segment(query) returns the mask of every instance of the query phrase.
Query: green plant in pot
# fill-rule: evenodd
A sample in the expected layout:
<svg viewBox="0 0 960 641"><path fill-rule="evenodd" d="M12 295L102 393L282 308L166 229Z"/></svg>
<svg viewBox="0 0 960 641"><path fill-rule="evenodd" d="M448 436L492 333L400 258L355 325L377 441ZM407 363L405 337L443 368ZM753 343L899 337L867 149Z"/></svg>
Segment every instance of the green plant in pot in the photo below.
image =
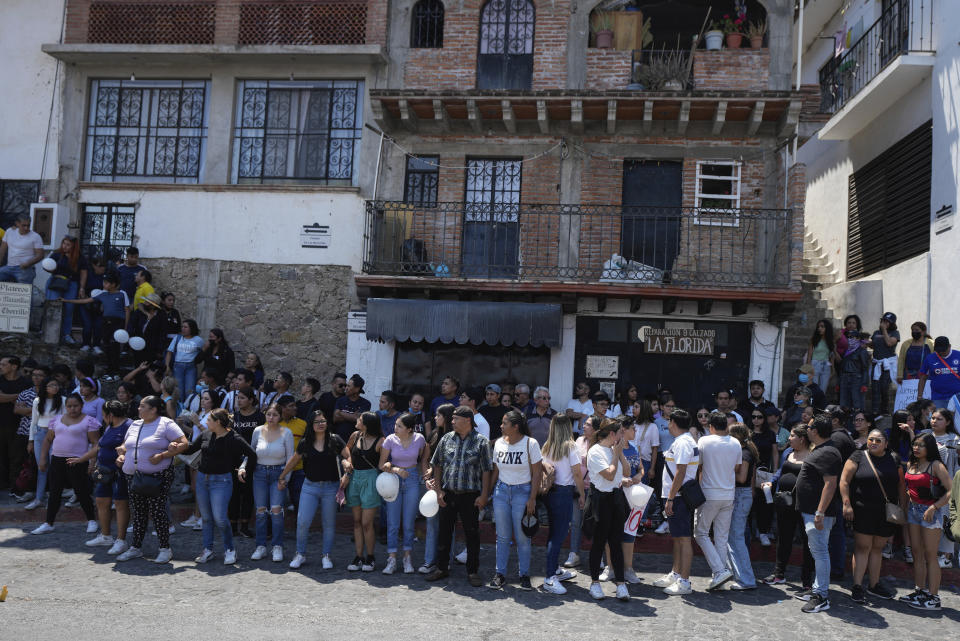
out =
<svg viewBox="0 0 960 641"><path fill-rule="evenodd" d="M746 27L746 16L743 12L739 14L724 14L719 22L719 26L725 34L727 47L733 49L742 47L743 31Z"/></svg>
<svg viewBox="0 0 960 641"><path fill-rule="evenodd" d="M747 35L751 48L757 49L762 48L765 34L767 30L767 25L765 21L751 22L747 28Z"/></svg>
<svg viewBox="0 0 960 641"><path fill-rule="evenodd" d="M595 10L591 18L591 24L595 39L595 44L597 48L604 49L610 49L613 45L613 16L611 12L600 10Z"/></svg>

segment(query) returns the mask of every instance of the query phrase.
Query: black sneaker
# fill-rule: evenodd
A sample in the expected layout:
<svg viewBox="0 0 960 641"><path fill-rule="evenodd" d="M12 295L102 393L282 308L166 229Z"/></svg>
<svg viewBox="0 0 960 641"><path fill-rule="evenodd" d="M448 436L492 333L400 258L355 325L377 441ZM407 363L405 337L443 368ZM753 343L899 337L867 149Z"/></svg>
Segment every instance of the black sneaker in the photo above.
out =
<svg viewBox="0 0 960 641"><path fill-rule="evenodd" d="M814 613L830 609L830 604L829 599L823 597L813 592L805 605L800 609L805 613Z"/></svg>
<svg viewBox="0 0 960 641"><path fill-rule="evenodd" d="M910 602L909 605L916 609L932 611L939 611L941 608L941 599L937 596L928 594L925 591L920 599L919 597L915 602Z"/></svg>
<svg viewBox="0 0 960 641"><path fill-rule="evenodd" d="M866 602L865 594L864 589L861 585L852 585L850 597L853 602L860 604L862 604Z"/></svg>
<svg viewBox="0 0 960 641"><path fill-rule="evenodd" d="M533 589L531 583L529 576L520 576L520 582L519 589L526 591L530 591Z"/></svg>
<svg viewBox="0 0 960 641"><path fill-rule="evenodd" d="M880 598L889 600L894 598L896 594L895 590L879 582L875 585L867 588L867 593Z"/></svg>
<svg viewBox="0 0 960 641"><path fill-rule="evenodd" d="M487 588L498 590L502 590L505 583L505 577L497 572L487 584ZM529 579L528 584L529 586Z"/></svg>
<svg viewBox="0 0 960 641"><path fill-rule="evenodd" d="M424 577L426 581L437 581L448 577L450 572L436 568Z"/></svg>
<svg viewBox="0 0 960 641"><path fill-rule="evenodd" d="M900 597L899 596L899 601L907 604L913 606L922 599L927 596L924 590L918 589L908 594Z"/></svg>
<svg viewBox="0 0 960 641"><path fill-rule="evenodd" d="M813 593L811 589L804 589L796 593L792 596L797 599L803 601L809 601Z"/></svg>
<svg viewBox="0 0 960 641"><path fill-rule="evenodd" d="M785 580L784 576L774 573L760 580L764 583L768 585L773 585L784 584Z"/></svg>
<svg viewBox="0 0 960 641"><path fill-rule="evenodd" d="M360 556L356 556L352 562L347 566L347 570L352 572L353 571L359 571L363 565L363 561Z"/></svg>
<svg viewBox="0 0 960 641"><path fill-rule="evenodd" d="M244 537L250 539L255 538L254 533L250 530L248 526L242 525L238 530L239 534Z"/></svg>

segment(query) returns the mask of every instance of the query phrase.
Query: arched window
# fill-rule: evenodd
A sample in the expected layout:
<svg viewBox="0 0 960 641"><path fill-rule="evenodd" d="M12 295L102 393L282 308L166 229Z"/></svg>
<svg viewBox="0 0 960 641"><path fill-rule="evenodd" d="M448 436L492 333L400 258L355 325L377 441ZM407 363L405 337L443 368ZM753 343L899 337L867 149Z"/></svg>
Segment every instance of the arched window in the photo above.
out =
<svg viewBox="0 0 960 641"><path fill-rule="evenodd" d="M411 48L442 48L443 44L444 14L444 6L441 0L421 0L414 5L412 12L411 33Z"/></svg>
<svg viewBox="0 0 960 641"><path fill-rule="evenodd" d="M530 89L532 85L535 9L531 0L490 0L481 10L480 37L478 60L477 89Z"/></svg>

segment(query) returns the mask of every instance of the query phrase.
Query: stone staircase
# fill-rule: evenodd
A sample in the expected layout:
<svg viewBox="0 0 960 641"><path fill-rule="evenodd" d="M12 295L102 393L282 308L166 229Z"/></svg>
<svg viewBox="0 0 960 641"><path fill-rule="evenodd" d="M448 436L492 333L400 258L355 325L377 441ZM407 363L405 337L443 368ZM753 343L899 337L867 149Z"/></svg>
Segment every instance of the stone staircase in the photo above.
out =
<svg viewBox="0 0 960 641"><path fill-rule="evenodd" d="M839 271L833 266L820 244L809 232L805 232L804 243L802 281L801 285L802 297L798 303L785 331L783 377L781 390L785 390L796 381L796 370L802 363L810 338L818 321L823 318L832 319L835 332L839 329L841 321L822 298L820 288L839 282ZM829 401L835 396L830 389L825 390ZM782 408L785 401L782 391L779 403Z"/></svg>

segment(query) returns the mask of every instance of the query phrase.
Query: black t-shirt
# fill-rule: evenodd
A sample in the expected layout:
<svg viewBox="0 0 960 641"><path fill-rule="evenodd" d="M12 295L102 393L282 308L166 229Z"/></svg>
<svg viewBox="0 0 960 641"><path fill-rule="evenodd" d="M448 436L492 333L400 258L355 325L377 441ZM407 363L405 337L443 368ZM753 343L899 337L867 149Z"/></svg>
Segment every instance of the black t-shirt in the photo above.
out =
<svg viewBox="0 0 960 641"><path fill-rule="evenodd" d="M818 509L824 485L824 477L829 476L839 477L842 467L840 452L827 441L814 449L803 462L796 484L797 508L801 513L814 514ZM825 516L837 516L839 512L840 500L839 492L835 491L828 507L825 511Z"/></svg>
<svg viewBox="0 0 960 641"><path fill-rule="evenodd" d="M792 462L788 457L780 468L781 474L777 487L778 491L792 492L795 487L797 482L797 478L803 463Z"/></svg>
<svg viewBox="0 0 960 641"><path fill-rule="evenodd" d="M319 451L305 439L301 440L297 448L297 453L303 456L303 467L306 479L312 482L340 482L340 477L337 458L346 445L338 435L331 433L329 437L329 441L323 451Z"/></svg>
<svg viewBox="0 0 960 641"><path fill-rule="evenodd" d="M425 425L427 421L425 414L423 411L416 413L412 414L415 422L414 429L415 432L421 434L425 434Z"/></svg>
<svg viewBox="0 0 960 641"><path fill-rule="evenodd" d="M884 504L885 500L876 477L868 462L869 453L863 450L857 450L851 456L849 460L857 464L857 469L851 483L851 497L854 507L876 507ZM881 480L887 496L892 502L899 503L899 482L900 460L899 455L886 451L882 457L872 457L872 461Z"/></svg>
<svg viewBox="0 0 960 641"><path fill-rule="evenodd" d="M501 425L504 415L511 409L501 404L495 407L487 405L481 407L478 411L487 421L490 427L490 442L492 443L502 435Z"/></svg>
<svg viewBox="0 0 960 641"><path fill-rule="evenodd" d="M736 487L751 487L752 485L753 476L756 466L756 462L753 455L747 447L742 447L742 463L749 465L748 473L744 482L742 483L738 481L736 483Z"/></svg>
<svg viewBox="0 0 960 641"><path fill-rule="evenodd" d="M0 403L0 429L16 429L19 424L20 417L15 415L13 411L15 403L15 401ZM0 393L17 395L31 386L30 380L24 377L19 377L10 381L6 377L0 376Z"/></svg>
<svg viewBox="0 0 960 641"><path fill-rule="evenodd" d="M758 451L759 455L758 466L764 466L771 470L774 468L774 462L771 458L771 450L776 444L776 434L765 427L762 432L751 432L751 438Z"/></svg>
<svg viewBox="0 0 960 641"><path fill-rule="evenodd" d="M238 411L233 415L234 430L249 443L252 441L252 434L256 427L265 424L265 415L258 410L247 416Z"/></svg>
<svg viewBox="0 0 960 641"><path fill-rule="evenodd" d="M296 400L296 416L311 425L314 413L318 408L318 400L312 397L306 401ZM331 424L328 418L328 425Z"/></svg>
<svg viewBox="0 0 960 641"><path fill-rule="evenodd" d="M327 419L328 425L333 425L333 414L337 398L330 391L322 393L317 402L319 410L323 412Z"/></svg>
<svg viewBox="0 0 960 641"><path fill-rule="evenodd" d="M857 449L857 448L850 434L844 429L832 431L828 443L837 449L841 455L842 463L845 463Z"/></svg>

